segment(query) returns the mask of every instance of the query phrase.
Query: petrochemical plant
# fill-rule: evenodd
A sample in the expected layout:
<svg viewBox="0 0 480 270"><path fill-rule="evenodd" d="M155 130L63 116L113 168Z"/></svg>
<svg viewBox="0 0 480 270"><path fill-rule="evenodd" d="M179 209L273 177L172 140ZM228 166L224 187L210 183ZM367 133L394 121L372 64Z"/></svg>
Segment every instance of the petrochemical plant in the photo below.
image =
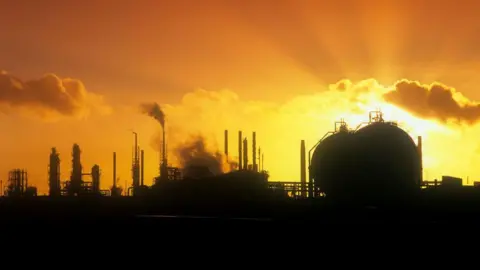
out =
<svg viewBox="0 0 480 270"><path fill-rule="evenodd" d="M131 185L125 190L118 186L116 173L117 163L117 153L113 152L113 183L110 190L100 190L101 169L98 165L94 165L89 173L85 173L81 161L81 150L78 144L73 144L72 155L72 162L70 179L64 181L60 180L60 158L56 148L51 148L48 170L49 197L70 196L110 196L114 197L125 196L144 196L150 193L156 187L170 186L172 182L188 183L191 179L195 180L214 177L224 178L233 175L235 179L239 176L251 178L251 173L256 173L254 179L259 177L267 183L268 174L262 167L261 151L259 148L257 159L256 132L252 133L252 162L249 164L248 139L242 136L242 131L239 131L239 160L237 169L222 176L213 174L207 166L192 166L185 168L181 168L169 166L166 148L165 132L163 130L162 150L159 168L160 175L155 178L151 187L144 185L144 152L138 145L138 134L133 132L134 140L131 169L132 175ZM28 175L26 170L16 169L10 172L7 185L2 189L5 196L12 197L25 197L38 196L36 187L28 186ZM225 130L225 154L228 162L228 130Z"/></svg>
<svg viewBox="0 0 480 270"><path fill-rule="evenodd" d="M272 196L297 199L316 198L329 198L336 201L378 201L407 198L414 194L419 194L426 190L474 188L479 186L477 182L471 187L464 187L460 178L444 176L441 181L424 181L422 159L422 136L418 137L417 143L402 129L394 122L385 121L380 111L369 112L369 121L350 129L344 120L335 122L334 129L326 134L307 152L305 140L300 142L300 181L284 182L268 182L268 174L263 165L263 154L257 146L256 133L252 132L252 142L250 152L247 138L243 136L242 131L238 131L238 167L231 172L215 175L206 167L194 166L183 168L169 166L166 148L165 131L163 131L162 151L159 166L159 176L155 178L152 186L146 186L144 182L144 151L138 147L137 133L133 132L134 140L132 155L132 176L131 185L124 190L118 186L116 172L116 152L113 153L113 178L111 190L100 190L101 170L99 165L94 165L88 173L84 172L81 161L81 150L79 145L74 144L72 150L72 163L70 179L63 182L60 178L60 158L56 149L52 147L49 163L49 175L48 180L50 197L92 196L124 197L169 196L177 198L194 193L198 196L246 196L253 193L259 196ZM13 197L26 197L37 196L36 188L28 185L28 175L26 170L16 169L9 172L8 183L2 188L4 196ZM224 131L224 153L229 161L228 130Z"/></svg>

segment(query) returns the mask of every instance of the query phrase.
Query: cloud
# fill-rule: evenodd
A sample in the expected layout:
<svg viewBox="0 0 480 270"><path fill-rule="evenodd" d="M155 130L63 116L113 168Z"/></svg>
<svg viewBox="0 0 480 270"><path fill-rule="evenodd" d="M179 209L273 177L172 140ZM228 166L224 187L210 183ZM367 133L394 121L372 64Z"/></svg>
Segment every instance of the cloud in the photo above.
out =
<svg viewBox="0 0 480 270"><path fill-rule="evenodd" d="M165 115L158 103L154 102L152 103L143 103L140 105L140 109L142 113L146 114L152 117L158 122L161 124L162 128L164 127L165 123Z"/></svg>
<svg viewBox="0 0 480 270"><path fill-rule="evenodd" d="M347 103L351 104L351 109L356 110L358 107L381 102L393 105L404 110L417 117L423 119L435 120L447 124L465 124L472 125L476 123L480 120L480 105L466 97L455 89L438 82L434 82L430 84L422 84L417 81L403 79L398 81L391 86L386 86L380 85L375 79L369 79L356 82L347 79L343 79L334 84L330 84L328 89L339 94L337 97L347 99ZM321 95L323 98L329 95L326 93Z"/></svg>
<svg viewBox="0 0 480 270"><path fill-rule="evenodd" d="M217 175L229 171L229 167L224 154L219 151L215 150L211 150L207 148L206 140L201 135L190 137L190 140L183 144L178 145L175 151L176 157L179 159L181 168L189 169L192 168L201 167L208 168L212 174Z"/></svg>
<svg viewBox="0 0 480 270"><path fill-rule="evenodd" d="M60 78L54 74L47 74L38 79L23 81L4 71L0 71L0 107L3 112L8 114L17 111L27 111L45 119L57 118L61 116L72 117L87 117L93 110L103 114L111 112L111 108L105 104L102 96L87 91L83 83L79 80L68 78Z"/></svg>
<svg viewBox="0 0 480 270"><path fill-rule="evenodd" d="M470 100L464 96L453 88L436 82L429 85L421 84L417 81L401 80L394 85L394 89L384 95L385 100L407 110L418 117L430 119L435 119L445 123L450 122L472 124L477 123L480 118L480 105Z"/></svg>

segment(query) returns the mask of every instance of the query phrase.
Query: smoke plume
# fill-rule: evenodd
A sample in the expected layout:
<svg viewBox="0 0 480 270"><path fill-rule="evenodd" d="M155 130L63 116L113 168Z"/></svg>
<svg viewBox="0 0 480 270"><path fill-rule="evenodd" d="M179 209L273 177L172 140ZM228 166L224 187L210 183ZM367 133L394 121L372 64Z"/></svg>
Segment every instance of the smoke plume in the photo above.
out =
<svg viewBox="0 0 480 270"><path fill-rule="evenodd" d="M0 106L3 112L7 113L14 109L26 109L34 113L39 116L46 118L50 116L85 116L89 113L91 109L100 109L105 113L110 112L110 108L103 103L103 97L86 91L84 84L79 80L67 78L60 78L54 74L46 74L40 79L25 81L25 82L4 71L0 71Z"/></svg>
<svg viewBox="0 0 480 270"><path fill-rule="evenodd" d="M429 85L423 85L415 81L401 80L394 85L394 90L384 94L385 100L402 108L421 118L436 119L445 123L449 121L466 123L471 125L480 120L480 105L469 100L453 88L444 85L439 83L433 83Z"/></svg>
<svg viewBox="0 0 480 270"><path fill-rule="evenodd" d="M144 103L140 105L140 108L142 112L152 117L156 120L161 124L162 128L164 128L165 120L165 115L160 106L155 102L153 103Z"/></svg>
<svg viewBox="0 0 480 270"><path fill-rule="evenodd" d="M182 168L197 167L207 167L211 173L215 174L220 174L226 172L230 169L233 164L229 165L226 160L225 156L221 152L217 151L208 151L205 138L201 136L196 136L191 138L191 140L184 144L178 146L175 150L175 154Z"/></svg>

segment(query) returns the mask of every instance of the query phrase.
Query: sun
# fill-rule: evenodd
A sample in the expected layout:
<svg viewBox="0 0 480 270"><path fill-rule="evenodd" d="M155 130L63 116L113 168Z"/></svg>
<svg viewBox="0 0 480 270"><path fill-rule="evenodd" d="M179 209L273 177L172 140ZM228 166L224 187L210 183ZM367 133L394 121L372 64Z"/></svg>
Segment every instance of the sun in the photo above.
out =
<svg viewBox="0 0 480 270"><path fill-rule="evenodd" d="M350 129L355 129L369 121L369 113L375 111L380 111L382 114L385 121L395 122L398 126L404 130L414 139L420 136L427 138L432 134L440 132L443 133L448 133L449 129L444 125L434 120L428 119L423 119L395 105L385 101L382 96L387 90L380 91L373 91L361 95L355 105L358 109L353 113L351 112L339 115L339 118L344 120L349 125Z"/></svg>

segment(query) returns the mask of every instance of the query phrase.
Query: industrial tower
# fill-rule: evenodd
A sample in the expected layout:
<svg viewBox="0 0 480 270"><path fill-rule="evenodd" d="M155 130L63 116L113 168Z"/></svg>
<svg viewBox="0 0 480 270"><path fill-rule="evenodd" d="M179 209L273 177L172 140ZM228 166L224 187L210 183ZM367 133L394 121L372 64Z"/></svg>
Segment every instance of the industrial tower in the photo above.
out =
<svg viewBox="0 0 480 270"><path fill-rule="evenodd" d="M59 155L56 149L57 148L52 148L50 156L49 173L49 195L52 196L60 196L61 194L60 177L60 160Z"/></svg>
<svg viewBox="0 0 480 270"><path fill-rule="evenodd" d="M80 148L78 144L74 144L73 146L72 155L72 169L68 191L68 195L73 196L77 196L79 195L81 191L82 182L82 173L81 156L81 152Z"/></svg>
<svg viewBox="0 0 480 270"><path fill-rule="evenodd" d="M134 136L134 145L132 161L132 186L135 193L135 191L140 185L140 162L139 157L138 136L136 132L133 132Z"/></svg>
<svg viewBox="0 0 480 270"><path fill-rule="evenodd" d="M94 194L99 194L100 192L100 169L99 165L94 165L91 170L92 184L92 190Z"/></svg>

